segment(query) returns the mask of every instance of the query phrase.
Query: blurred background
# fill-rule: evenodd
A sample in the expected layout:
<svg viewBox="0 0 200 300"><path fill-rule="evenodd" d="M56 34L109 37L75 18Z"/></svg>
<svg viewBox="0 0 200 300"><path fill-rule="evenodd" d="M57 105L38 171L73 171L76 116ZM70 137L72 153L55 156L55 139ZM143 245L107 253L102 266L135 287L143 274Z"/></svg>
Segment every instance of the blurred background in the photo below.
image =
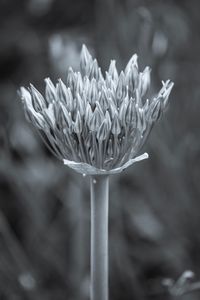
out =
<svg viewBox="0 0 200 300"><path fill-rule="evenodd" d="M138 53L140 66L150 65L152 69L152 92L156 92L161 86L161 81L169 78L175 82L169 107L164 117L156 126L143 150L149 153L150 159L135 165L122 174L111 178L110 197L110 300L162 300L175 299L162 283L165 278L177 279L185 270L192 270L196 275L196 281L200 281L200 136L200 20L199 16L200 4L199 0L75 0L0 0L0 184L0 300L89 300L90 205L89 198L89 179L76 174L54 158L42 142L33 127L26 122L17 92L21 85L35 84L39 89L43 89L43 78L49 76L54 80L60 77L65 78L67 69L70 65L77 70L81 46L84 42L93 54L97 57L103 69L107 67L111 58L117 59L119 71L134 52ZM196 291L177 298L195 300L200 298L200 292Z"/></svg>

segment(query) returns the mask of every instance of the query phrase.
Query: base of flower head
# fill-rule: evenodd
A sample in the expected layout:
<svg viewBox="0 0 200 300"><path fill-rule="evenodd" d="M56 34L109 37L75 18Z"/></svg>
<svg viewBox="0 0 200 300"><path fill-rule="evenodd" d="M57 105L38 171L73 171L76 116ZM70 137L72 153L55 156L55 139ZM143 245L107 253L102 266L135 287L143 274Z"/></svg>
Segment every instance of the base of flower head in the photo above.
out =
<svg viewBox="0 0 200 300"><path fill-rule="evenodd" d="M150 156L146 153L143 154L132 159L131 159L123 165L122 166L108 171L104 169L99 169L93 166L86 163L80 163L72 161L65 159L63 159L64 164L76 171L76 172L87 175L110 175L120 173L127 168L132 165L132 164L148 158Z"/></svg>

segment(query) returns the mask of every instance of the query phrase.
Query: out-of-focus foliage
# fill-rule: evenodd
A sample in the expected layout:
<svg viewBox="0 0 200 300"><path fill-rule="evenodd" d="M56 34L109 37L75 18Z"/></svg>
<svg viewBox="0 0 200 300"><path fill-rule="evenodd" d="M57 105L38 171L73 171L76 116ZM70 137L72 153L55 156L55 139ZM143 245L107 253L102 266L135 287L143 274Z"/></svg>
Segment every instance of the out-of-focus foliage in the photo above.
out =
<svg viewBox="0 0 200 300"><path fill-rule="evenodd" d="M108 65L110 57L117 59L119 69L124 66L129 57L134 51L138 53L142 67L148 63L152 68L153 83L156 91L162 79L171 79L176 83L171 98L171 104L167 112L152 134L145 148L150 154L150 159L135 166L119 176L113 176L111 180L110 225L110 300L125 300L159 300L172 299L162 284L163 278L178 278L185 269L192 269L196 274L196 280L200 279L200 185L200 141L199 137L200 121L199 115L200 107L200 34L199 1L157 0L84 0L73 1L67 0L1 0L0 5L0 70L0 214L0 300L36 300L89 299L89 250L90 210L88 180L77 175L65 167L50 154L32 127L25 121L20 103L16 91L20 86L33 82L40 89L43 77L65 77L65 68L71 65L76 69L78 65L78 55L83 42L97 55L103 69ZM182 299L197 300L200 294L196 292L185 295Z"/></svg>

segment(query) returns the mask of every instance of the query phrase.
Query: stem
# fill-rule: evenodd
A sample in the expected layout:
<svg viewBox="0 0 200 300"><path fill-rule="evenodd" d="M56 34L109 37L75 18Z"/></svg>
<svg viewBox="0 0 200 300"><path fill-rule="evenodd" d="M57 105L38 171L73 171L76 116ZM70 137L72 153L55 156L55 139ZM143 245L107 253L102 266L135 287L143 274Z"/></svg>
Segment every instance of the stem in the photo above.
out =
<svg viewBox="0 0 200 300"><path fill-rule="evenodd" d="M90 185L91 191L91 300L108 300L108 216L109 184L109 176L100 175L98 176L91 176L91 181Z"/></svg>

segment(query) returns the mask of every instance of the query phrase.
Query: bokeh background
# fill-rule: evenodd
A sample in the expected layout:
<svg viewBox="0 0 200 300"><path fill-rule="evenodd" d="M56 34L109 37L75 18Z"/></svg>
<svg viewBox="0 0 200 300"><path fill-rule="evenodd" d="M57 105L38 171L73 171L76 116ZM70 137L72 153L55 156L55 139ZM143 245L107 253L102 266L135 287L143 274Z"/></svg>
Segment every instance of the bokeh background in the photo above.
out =
<svg viewBox="0 0 200 300"><path fill-rule="evenodd" d="M146 65L152 66L152 94L161 87L161 80L172 79L175 83L169 107L164 117L156 126L143 150L149 153L150 159L135 165L119 176L112 176L110 190L110 300L162 300L175 299L162 284L164 278L176 279L186 270L193 270L196 275L196 281L200 281L200 81L200 2L196 0L75 0L0 0L0 217L0 300L89 300L90 205L89 200L89 179L76 174L56 160L46 148L35 131L25 120L17 90L22 85L35 84L39 89L43 89L43 78L50 76L55 80L60 77L65 78L67 69L70 65L77 70L81 46L84 42L98 59L103 69L107 67L111 58L117 59L119 71L134 52L139 54L141 69ZM200 298L200 292L196 291L177 298L195 300Z"/></svg>

